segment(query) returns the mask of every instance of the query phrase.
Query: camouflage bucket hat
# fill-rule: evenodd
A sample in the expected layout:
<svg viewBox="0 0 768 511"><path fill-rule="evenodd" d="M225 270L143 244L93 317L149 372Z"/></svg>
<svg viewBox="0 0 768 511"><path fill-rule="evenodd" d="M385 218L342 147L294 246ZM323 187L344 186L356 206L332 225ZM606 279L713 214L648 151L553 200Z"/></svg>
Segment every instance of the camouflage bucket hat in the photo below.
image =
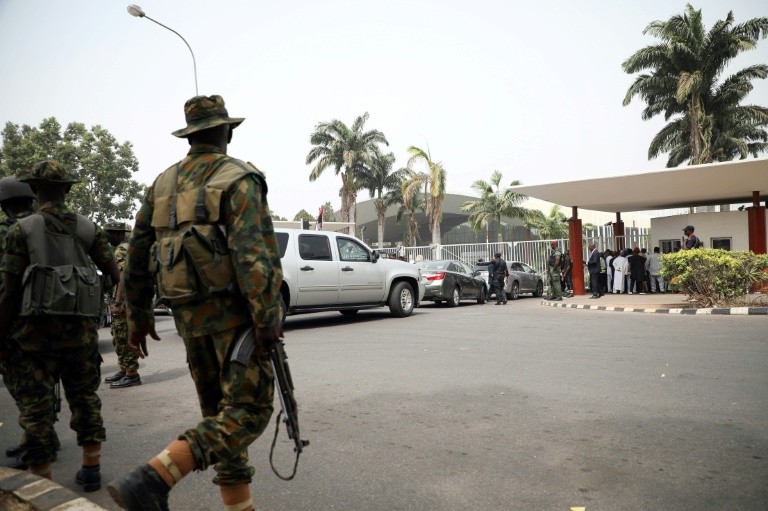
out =
<svg viewBox="0 0 768 511"><path fill-rule="evenodd" d="M17 176L18 181L23 182L37 181L46 182L57 184L70 184L80 182L77 178L64 169L64 167L56 161L51 160L37 163L30 168L19 172Z"/></svg>
<svg viewBox="0 0 768 511"><path fill-rule="evenodd" d="M173 135L180 138L186 138L192 133L224 124L230 124L234 128L240 125L244 120L244 118L230 118L226 109L224 101L222 97L218 95L211 96L197 96L190 99L185 103L184 109L187 125L185 128L172 132Z"/></svg>
<svg viewBox="0 0 768 511"><path fill-rule="evenodd" d="M133 229L126 223L113 221L105 224L102 228L106 231L110 231L131 232Z"/></svg>

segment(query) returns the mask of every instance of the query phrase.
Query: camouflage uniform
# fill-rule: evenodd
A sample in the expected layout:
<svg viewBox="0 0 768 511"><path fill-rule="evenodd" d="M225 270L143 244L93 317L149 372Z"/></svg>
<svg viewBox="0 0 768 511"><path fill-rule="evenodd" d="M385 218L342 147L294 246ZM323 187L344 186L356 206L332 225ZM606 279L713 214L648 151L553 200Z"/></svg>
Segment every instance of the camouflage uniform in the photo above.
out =
<svg viewBox="0 0 768 511"><path fill-rule="evenodd" d="M70 427L76 431L78 445L101 443L106 439L100 410L101 402L96 392L100 383L100 370L101 358L98 348L98 338L96 324L92 318L73 316L18 316L15 328L9 333L5 341L11 352L14 373L19 377L18 387L22 410L19 422L25 433L22 443L24 451L23 460L31 465L40 464L54 459L54 396L55 374L60 376L71 411ZM30 263L26 238L18 223L9 229L0 267L0 271L21 276ZM63 230L48 218L44 218L46 231L61 234L70 234L75 229L76 215L68 210L63 202L46 202L39 208L58 220L69 232ZM113 252L105 232L97 227L94 242L88 251L90 258L99 265L113 259Z"/></svg>
<svg viewBox="0 0 768 511"><path fill-rule="evenodd" d="M3 381L10 394L13 398L20 412L22 411L21 403L18 397L18 392L15 385L16 381L12 367L8 360L4 359L0 359L0 372L3 376ZM0 257L4 251L5 245L4 241L8 232L12 225L16 223L16 218L23 218L33 213L32 211L27 211L15 218L7 217L0 221ZM2 273L0 273L0 284L2 284Z"/></svg>
<svg viewBox="0 0 768 511"><path fill-rule="evenodd" d="M278 247L266 198L266 185L260 172L246 172L222 194L218 223L225 233L236 280L231 287L237 291L215 294L200 301L172 306L176 327L185 344L189 368L196 386L203 417L202 422L177 437L188 442L197 470L204 470L214 464L217 475L213 482L225 487L251 482L254 471L248 464L247 448L265 429L273 410L273 379L272 368L264 350L255 349L247 366L228 363L236 335L248 326L268 327L282 322L279 292L282 276ZM149 189L137 216L129 246L129 256L124 279L130 332L145 332L154 324L152 301L154 292L148 267L152 245L158 239L152 222L156 203L161 197L155 197L156 182ZM192 145L186 158L178 164L177 193L202 188L216 172L223 159L246 167L244 162L228 157L217 146ZM175 171L174 165L165 172Z"/></svg>
<svg viewBox="0 0 768 511"><path fill-rule="evenodd" d="M561 283L562 265L563 258L562 253L559 248L552 248L548 261L548 278L549 290L548 297L553 300L562 300L563 296ZM554 261L558 261L556 265Z"/></svg>
<svg viewBox="0 0 768 511"><path fill-rule="evenodd" d="M113 339L113 345L115 349L118 360L119 370L128 375L135 375L138 371L139 365L137 356L128 348L128 329L125 308L120 315L113 313L112 318L111 332ZM128 247L128 242L121 242L115 249L115 259L121 274L124 270L127 259ZM112 292L109 296L109 306L113 307L116 303L117 286L115 286Z"/></svg>

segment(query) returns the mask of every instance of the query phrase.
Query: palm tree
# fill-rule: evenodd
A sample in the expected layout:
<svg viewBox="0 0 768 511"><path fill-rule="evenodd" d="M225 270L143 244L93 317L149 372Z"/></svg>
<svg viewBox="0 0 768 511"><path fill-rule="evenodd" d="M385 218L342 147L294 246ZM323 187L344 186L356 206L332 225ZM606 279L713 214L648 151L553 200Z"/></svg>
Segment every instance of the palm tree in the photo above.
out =
<svg viewBox="0 0 768 511"><path fill-rule="evenodd" d="M502 217L526 219L528 215L528 210L520 205L527 197L519 194L508 188L501 189L500 184L502 177L502 173L496 170L492 174L490 181L480 180L475 181L470 187L481 195L477 201L467 201L461 206L461 210L470 213L469 218L470 224L475 231L479 231L485 228L487 233L488 226L491 221L495 221L498 226L497 242L502 242L503 238L501 221ZM516 186L522 184L516 180L511 182L509 186Z"/></svg>
<svg viewBox="0 0 768 511"><path fill-rule="evenodd" d="M768 37L768 18L756 18L735 26L733 13L729 12L725 20L718 20L708 33L703 25L701 13L688 4L684 14L674 16L668 20L651 22L643 32L662 40L659 44L645 47L638 51L622 64L624 71L631 74L647 70L651 72L639 75L627 91L623 104L628 105L635 96L640 96L647 104L641 116L645 121L663 112L666 121L672 120L654 137L649 148L649 160L665 152L669 154L667 166L672 167L683 163L700 164L746 157L767 150L768 135L764 127L768 126L768 109L760 106L739 104L753 88L752 79L765 79L768 75L768 64L759 64L742 69L718 84L721 73L728 63L742 51L755 48L758 39Z"/></svg>
<svg viewBox="0 0 768 511"><path fill-rule="evenodd" d="M560 210L559 206L553 205L547 217L540 210L531 210L525 222L527 228L536 229L539 239L562 239L568 237L568 228L566 216Z"/></svg>
<svg viewBox="0 0 768 511"><path fill-rule="evenodd" d="M385 193L391 190L399 189L404 176L404 169L392 172L392 168L395 161L394 153L383 154L378 147L374 147L370 164L364 166L360 181L362 187L368 190L371 198L373 198L378 220L378 248L383 247L384 237L384 225L387 209L389 204Z"/></svg>
<svg viewBox="0 0 768 511"><path fill-rule="evenodd" d="M335 119L329 122L323 122L316 125L315 130L311 135L310 142L313 146L306 158L306 164L316 163L310 174L310 181L316 180L326 168L333 167L337 176L341 173L342 185L340 192L342 221L349 221L356 224L356 213L355 208L357 193L360 187L358 176L364 165L370 164L374 148L381 143L389 145L383 133L377 130L363 131L364 126L370 115L366 112L355 120L351 127L347 127L342 121ZM354 224L349 232L354 233Z"/></svg>
<svg viewBox="0 0 768 511"><path fill-rule="evenodd" d="M400 186L391 190L386 194L385 199L387 205L398 205L396 220L399 224L405 219L403 246L416 246L419 240L419 233L417 215L419 211L425 212L423 194L417 192L412 195L408 201L404 200L404 195L412 178L415 174L407 169L399 169L403 176Z"/></svg>
<svg viewBox="0 0 768 511"><path fill-rule="evenodd" d="M426 211L432 236L432 245L439 245L441 241L440 223L442 218L442 206L446 191L445 187L446 179L446 173L441 162L433 161L430 152L414 146L410 146L407 152L411 155L406 167L414 173L403 190L403 198L406 203L412 200L421 189L422 184L425 188L425 201ZM414 168L422 162L426 167L427 172L415 172Z"/></svg>

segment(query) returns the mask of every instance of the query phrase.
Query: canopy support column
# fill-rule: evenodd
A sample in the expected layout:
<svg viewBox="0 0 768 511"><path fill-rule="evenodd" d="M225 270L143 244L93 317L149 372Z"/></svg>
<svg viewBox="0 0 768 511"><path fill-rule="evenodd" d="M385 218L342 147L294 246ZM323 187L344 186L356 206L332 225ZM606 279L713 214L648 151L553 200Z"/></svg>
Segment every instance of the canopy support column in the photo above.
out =
<svg viewBox="0 0 768 511"><path fill-rule="evenodd" d="M578 208L574 206L572 209L572 216L569 222L569 250L572 262L572 282L574 295L584 295L585 291L584 272L582 222L578 217Z"/></svg>
<svg viewBox="0 0 768 511"><path fill-rule="evenodd" d="M621 213L616 211L616 220L613 224L613 232L616 243L614 250L621 252L626 246L625 238L624 223L621 218Z"/></svg>
<svg viewBox="0 0 768 511"><path fill-rule="evenodd" d="M760 195L759 191L753 191L753 206L748 208L748 222L749 250L756 254L764 254L767 252L766 233L766 207L760 205Z"/></svg>

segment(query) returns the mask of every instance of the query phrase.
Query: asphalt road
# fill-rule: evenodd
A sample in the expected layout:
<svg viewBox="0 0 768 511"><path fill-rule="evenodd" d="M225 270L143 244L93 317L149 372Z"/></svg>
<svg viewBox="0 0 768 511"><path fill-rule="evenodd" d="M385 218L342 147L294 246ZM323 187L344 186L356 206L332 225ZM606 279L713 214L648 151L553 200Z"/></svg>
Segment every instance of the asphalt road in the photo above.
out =
<svg viewBox="0 0 768 511"><path fill-rule="evenodd" d="M312 442L301 457L297 479L285 483L272 474L267 460L274 426L249 448L256 471L252 492L259 510L565 510L582 505L588 510L768 510L768 320L759 316L689 316L604 312L542 307L536 299L526 298L501 306L464 303L457 309L431 305L418 308L410 318L395 319L384 309L362 312L354 319L331 313L289 317L285 339L299 403L302 434ZM103 384L101 393L109 440L103 448L102 471L105 482L152 457L186 428L197 423L199 412L181 341L170 318L157 317L162 342L150 344L150 357L142 363L143 386L113 391ZM186 477L171 493L171 509L202 510L222 508L211 470ZM54 479L77 491L73 478L81 457L64 411L57 426L64 447L53 467ZM6 391L0 394L0 447L10 446L20 437L14 406ZM275 461L284 473L292 468L293 455L283 427ZM108 330L101 330L104 375L117 369ZM87 496L109 509L116 509L105 489Z"/></svg>

